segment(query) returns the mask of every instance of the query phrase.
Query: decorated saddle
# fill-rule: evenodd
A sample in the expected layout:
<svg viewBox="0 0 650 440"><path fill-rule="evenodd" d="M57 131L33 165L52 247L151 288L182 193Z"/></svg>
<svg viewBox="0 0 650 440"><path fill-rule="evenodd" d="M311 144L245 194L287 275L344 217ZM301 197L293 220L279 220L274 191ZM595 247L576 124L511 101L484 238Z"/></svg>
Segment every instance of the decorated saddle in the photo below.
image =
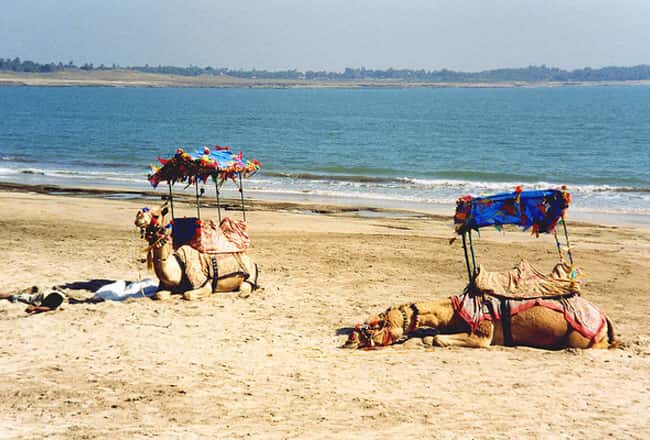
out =
<svg viewBox="0 0 650 440"><path fill-rule="evenodd" d="M519 264L510 270L499 272L489 272L480 265L471 290L477 294L485 294L502 298L519 299L531 299L543 297L556 297L571 296L579 292L579 285L576 279L576 270L564 263L557 264L550 275L544 275L524 259Z"/></svg>
<svg viewBox="0 0 650 440"><path fill-rule="evenodd" d="M173 228L173 240L174 248L177 249L184 245L189 245L201 253L215 254L244 252L250 246L250 240L247 231L247 226L246 222L240 220L236 220L226 217L219 224L213 219L202 220L195 218L186 218L174 219Z"/></svg>
<svg viewBox="0 0 650 440"><path fill-rule="evenodd" d="M596 337L601 331L606 323L606 317L598 308L578 295L556 299L551 298L517 299L498 298L490 295L474 295L470 293L450 297L452 305L456 313L463 318L473 333L484 320L508 322L510 317L536 306L542 306L563 314L568 324L576 331L593 342Z"/></svg>
<svg viewBox="0 0 650 440"><path fill-rule="evenodd" d="M543 274L523 259L518 265L511 270L499 272L489 272L480 267L473 283L468 286L463 294L450 298L455 312L465 320L473 333L484 320L509 322L511 317L536 306L541 306L563 314L570 327L592 341L601 331L606 322L606 317L600 310L579 295L579 287L576 277L576 269L564 263L557 264L549 275Z"/></svg>

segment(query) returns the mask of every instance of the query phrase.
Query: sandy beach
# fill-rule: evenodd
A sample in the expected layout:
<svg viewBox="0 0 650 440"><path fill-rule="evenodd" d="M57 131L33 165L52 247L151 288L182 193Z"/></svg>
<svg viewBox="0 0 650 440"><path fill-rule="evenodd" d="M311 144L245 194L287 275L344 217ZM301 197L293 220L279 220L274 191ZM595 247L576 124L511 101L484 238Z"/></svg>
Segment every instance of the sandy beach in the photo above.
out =
<svg viewBox="0 0 650 440"><path fill-rule="evenodd" d="M650 229L569 223L577 263L587 274L582 295L599 306L612 318L622 348L598 351L555 350L495 347L490 349L426 348L416 338L405 344L373 351L339 349L350 327L392 304L441 298L461 292L467 280L460 243L448 244L453 235L450 216L357 216L354 211L307 215L300 205L258 204L248 213L253 257L262 268L261 289L245 300L226 293L199 302L136 300L90 304L65 304L54 312L27 317L23 305L0 301L0 330L4 337L0 360L0 438L299 438L303 439L356 438L648 438L650 434L650 279ZM141 261L144 243L132 223L137 210L152 200L113 200L88 196L61 196L2 190L0 194L0 258L4 263L0 291L12 291L34 285L63 286L71 296L84 297L105 281L152 278ZM525 257L541 269L550 270L557 257L552 238L511 231L504 234L489 230L482 233L476 247L480 260L491 269L506 269ZM177 206L177 215L192 215L190 206Z"/></svg>

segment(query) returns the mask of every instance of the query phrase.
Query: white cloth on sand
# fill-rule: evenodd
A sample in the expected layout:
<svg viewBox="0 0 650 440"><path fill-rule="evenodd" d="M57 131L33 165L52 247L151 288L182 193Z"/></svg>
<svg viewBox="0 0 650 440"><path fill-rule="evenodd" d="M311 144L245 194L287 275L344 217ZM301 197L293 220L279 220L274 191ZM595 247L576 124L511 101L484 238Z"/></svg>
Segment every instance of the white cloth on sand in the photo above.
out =
<svg viewBox="0 0 650 440"><path fill-rule="evenodd" d="M158 289L158 282L151 279L147 279L140 281L127 284L123 279L103 286L95 292L94 297L95 298L111 301L123 301L129 298L153 297Z"/></svg>

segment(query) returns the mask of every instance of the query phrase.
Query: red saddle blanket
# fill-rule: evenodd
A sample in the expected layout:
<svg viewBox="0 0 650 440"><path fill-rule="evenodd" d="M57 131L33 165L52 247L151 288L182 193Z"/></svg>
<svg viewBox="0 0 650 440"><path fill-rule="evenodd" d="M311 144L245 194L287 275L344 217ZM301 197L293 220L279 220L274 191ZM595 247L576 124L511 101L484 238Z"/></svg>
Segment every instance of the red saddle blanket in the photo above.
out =
<svg viewBox="0 0 650 440"><path fill-rule="evenodd" d="M249 237L246 231L248 225L243 221L235 220L225 217L219 226L216 221L210 219L201 221L200 226L193 237L188 244L200 252L213 254L218 253L236 253L245 251L249 246L250 242Z"/></svg>
<svg viewBox="0 0 650 440"><path fill-rule="evenodd" d="M564 314L565 319L572 329L594 342L595 337L601 332L606 322L606 317L596 306L577 295L559 299L538 298L532 299L502 299L487 295L473 295L465 293L465 294L450 297L454 310L467 322L473 333L484 320L495 321L501 321L501 301L509 301L510 317L536 306L542 306Z"/></svg>

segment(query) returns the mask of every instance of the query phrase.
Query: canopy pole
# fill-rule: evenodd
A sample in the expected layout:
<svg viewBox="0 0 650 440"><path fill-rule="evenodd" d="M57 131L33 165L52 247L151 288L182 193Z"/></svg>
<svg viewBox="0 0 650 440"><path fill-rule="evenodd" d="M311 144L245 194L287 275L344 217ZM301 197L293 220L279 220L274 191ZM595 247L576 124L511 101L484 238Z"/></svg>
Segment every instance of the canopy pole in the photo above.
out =
<svg viewBox="0 0 650 440"><path fill-rule="evenodd" d="M475 277L477 273L477 268L475 255L474 246L473 248L472 232L470 228L468 235L469 235L469 240L471 253L473 266L473 277Z"/></svg>
<svg viewBox="0 0 650 440"><path fill-rule="evenodd" d="M221 215L220 196L220 191L219 187L218 176L215 180L216 195L217 203L218 214L219 224L221 224Z"/></svg>
<svg viewBox="0 0 650 440"><path fill-rule="evenodd" d="M243 220L246 221L246 213L244 200L243 187L243 182L242 173L240 172L238 173L239 179L239 190L240 194L241 204L243 215Z"/></svg>
<svg viewBox="0 0 650 440"><path fill-rule="evenodd" d="M553 232L556 243L556 246L558 251L560 262L560 263L564 264L564 258L561 247L561 243L560 242L557 233L557 231L554 227Z"/></svg>
<svg viewBox="0 0 650 440"><path fill-rule="evenodd" d="M463 232L462 237L462 241L465 259L468 276L469 281L470 283L472 282L472 278L469 259L466 240L466 233Z"/></svg>
<svg viewBox="0 0 650 440"><path fill-rule="evenodd" d="M563 218L562 217L562 221L566 242L567 246L567 250L569 258L569 260L572 266L573 266L574 262L572 255L571 246L569 241L568 232L566 225L565 219Z"/></svg>
<svg viewBox="0 0 650 440"><path fill-rule="evenodd" d="M173 219L175 218L174 213L173 197L172 192L172 187L171 182L168 182L169 192L169 197L171 212L171 218Z"/></svg>
<svg viewBox="0 0 650 440"><path fill-rule="evenodd" d="M199 219L201 218L200 213L199 199L198 186L198 180L199 179L195 180L195 190L196 200L197 216Z"/></svg>

